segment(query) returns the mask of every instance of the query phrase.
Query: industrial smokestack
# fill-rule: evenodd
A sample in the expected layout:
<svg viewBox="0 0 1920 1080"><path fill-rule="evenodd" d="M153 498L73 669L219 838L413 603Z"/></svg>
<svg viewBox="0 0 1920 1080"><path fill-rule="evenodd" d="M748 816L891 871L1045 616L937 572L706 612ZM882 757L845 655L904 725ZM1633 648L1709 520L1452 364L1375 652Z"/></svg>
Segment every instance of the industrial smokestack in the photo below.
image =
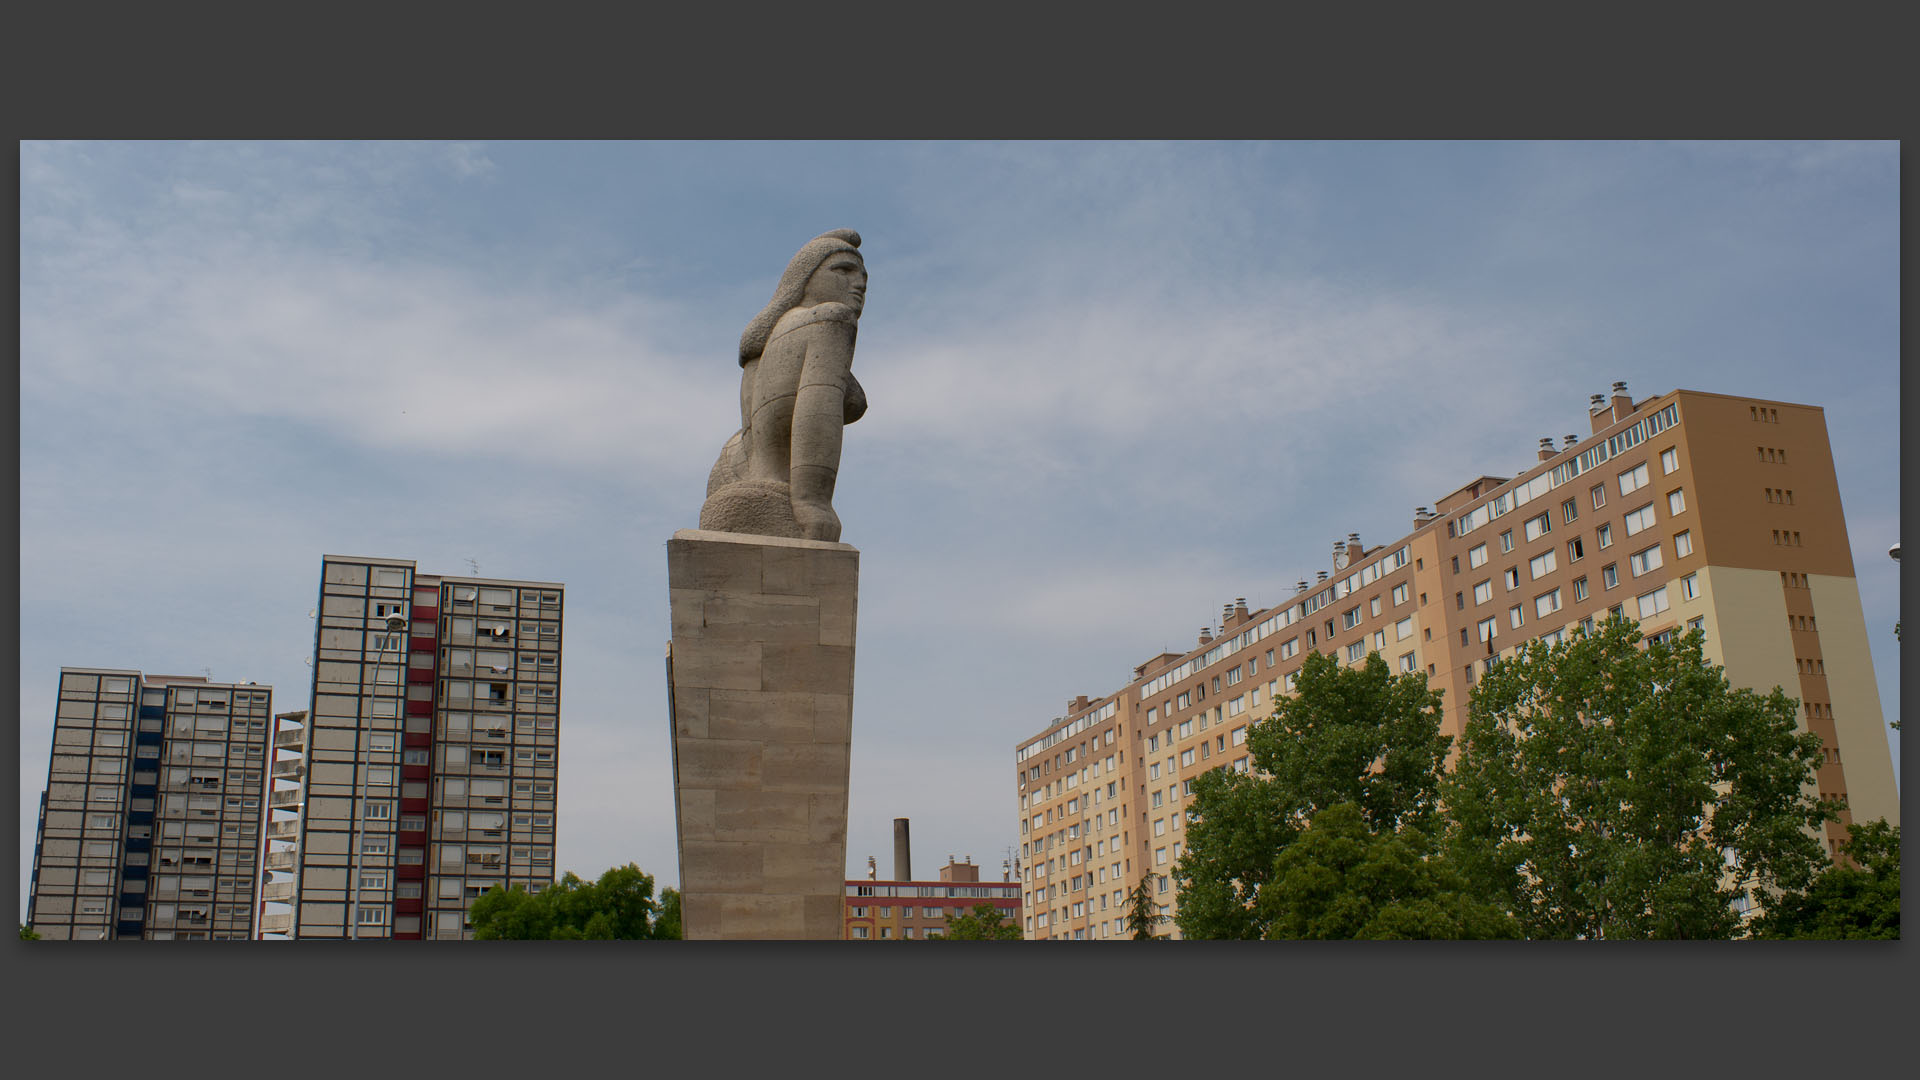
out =
<svg viewBox="0 0 1920 1080"><path fill-rule="evenodd" d="M894 819L894 880L899 881L913 881L910 866L909 819L903 817Z"/></svg>

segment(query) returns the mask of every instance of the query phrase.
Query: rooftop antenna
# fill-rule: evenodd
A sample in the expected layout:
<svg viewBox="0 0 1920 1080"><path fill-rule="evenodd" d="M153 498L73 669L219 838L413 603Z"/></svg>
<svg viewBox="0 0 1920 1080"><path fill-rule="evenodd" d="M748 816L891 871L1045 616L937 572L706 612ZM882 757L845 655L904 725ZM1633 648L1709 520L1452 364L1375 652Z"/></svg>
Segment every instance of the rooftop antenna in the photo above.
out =
<svg viewBox="0 0 1920 1080"><path fill-rule="evenodd" d="M211 669L208 667L203 667L203 673L208 680L211 681L212 677Z"/></svg>
<svg viewBox="0 0 1920 1080"><path fill-rule="evenodd" d="M479 565L475 559L470 557L465 559L471 570L473 576L479 576Z"/></svg>

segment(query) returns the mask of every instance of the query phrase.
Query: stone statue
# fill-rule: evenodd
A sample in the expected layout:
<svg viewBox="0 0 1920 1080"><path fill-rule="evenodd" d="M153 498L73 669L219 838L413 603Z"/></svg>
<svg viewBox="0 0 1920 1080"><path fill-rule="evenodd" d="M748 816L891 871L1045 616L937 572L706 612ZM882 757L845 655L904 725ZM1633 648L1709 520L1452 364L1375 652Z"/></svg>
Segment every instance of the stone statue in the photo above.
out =
<svg viewBox="0 0 1920 1080"><path fill-rule="evenodd" d="M747 325L739 347L741 427L724 446L710 474L699 521L700 529L837 542L842 526L831 504L841 453L843 427L858 420L866 408L865 395L850 369L868 279L855 230L838 228L809 241L790 261L768 305Z"/></svg>

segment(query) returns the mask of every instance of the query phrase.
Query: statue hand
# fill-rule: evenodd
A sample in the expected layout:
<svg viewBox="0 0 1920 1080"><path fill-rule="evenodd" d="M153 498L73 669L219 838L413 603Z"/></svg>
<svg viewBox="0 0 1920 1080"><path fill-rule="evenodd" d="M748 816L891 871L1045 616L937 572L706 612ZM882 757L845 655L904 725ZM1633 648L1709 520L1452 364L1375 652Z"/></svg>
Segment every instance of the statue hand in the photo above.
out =
<svg viewBox="0 0 1920 1080"><path fill-rule="evenodd" d="M829 504L821 502L806 502L794 499L792 506L795 518L805 539L835 542L839 540L841 529L840 519Z"/></svg>

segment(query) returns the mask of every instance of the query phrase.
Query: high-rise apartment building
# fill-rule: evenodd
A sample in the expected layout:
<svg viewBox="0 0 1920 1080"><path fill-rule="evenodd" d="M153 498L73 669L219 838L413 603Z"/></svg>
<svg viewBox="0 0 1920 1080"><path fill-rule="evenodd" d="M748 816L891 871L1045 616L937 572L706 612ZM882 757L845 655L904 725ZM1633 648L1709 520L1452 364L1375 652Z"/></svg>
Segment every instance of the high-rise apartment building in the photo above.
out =
<svg viewBox="0 0 1920 1080"><path fill-rule="evenodd" d="M246 939L254 936L271 687L249 683L217 683L201 677L144 675L136 670L69 667L61 670L49 776L41 801L26 923L44 939Z"/></svg>
<svg viewBox="0 0 1920 1080"><path fill-rule="evenodd" d="M1412 532L1384 545L1336 542L1331 566L1282 601L1254 611L1235 601L1188 653L1159 655L1137 666L1130 684L1100 699L1075 698L1067 713L1015 748L1028 936L1039 940L1123 937L1127 894L1144 882L1164 915L1175 911L1169 873L1183 850L1184 813L1196 775L1212 768L1248 769L1247 728L1290 689L1307 652L1320 651L1350 665L1377 651L1396 671L1424 673L1445 695L1444 733L1459 736L1471 687L1497 660L1536 639L1552 643L1616 614L1636 620L1649 638L1701 629L1706 651L1734 686L1766 691L1777 685L1801 702L1801 723L1827 744L1816 793L1845 801L1850 809L1825 829L1828 849L1837 847L1851 818L1900 820L1893 771L1823 412L1819 407L1683 390L1635 402L1620 384L1591 400L1589 434L1542 439L1535 463L1513 478L1481 476L1414 513Z"/></svg>
<svg viewBox="0 0 1920 1080"><path fill-rule="evenodd" d="M459 939L472 937L466 918L471 900L494 885L541 889L554 881L563 587L558 583L420 574L409 560L323 556L310 709L277 717L271 808L279 816L268 828L267 872L289 876L264 886L264 901L288 907L263 914L264 931L299 938Z"/></svg>

